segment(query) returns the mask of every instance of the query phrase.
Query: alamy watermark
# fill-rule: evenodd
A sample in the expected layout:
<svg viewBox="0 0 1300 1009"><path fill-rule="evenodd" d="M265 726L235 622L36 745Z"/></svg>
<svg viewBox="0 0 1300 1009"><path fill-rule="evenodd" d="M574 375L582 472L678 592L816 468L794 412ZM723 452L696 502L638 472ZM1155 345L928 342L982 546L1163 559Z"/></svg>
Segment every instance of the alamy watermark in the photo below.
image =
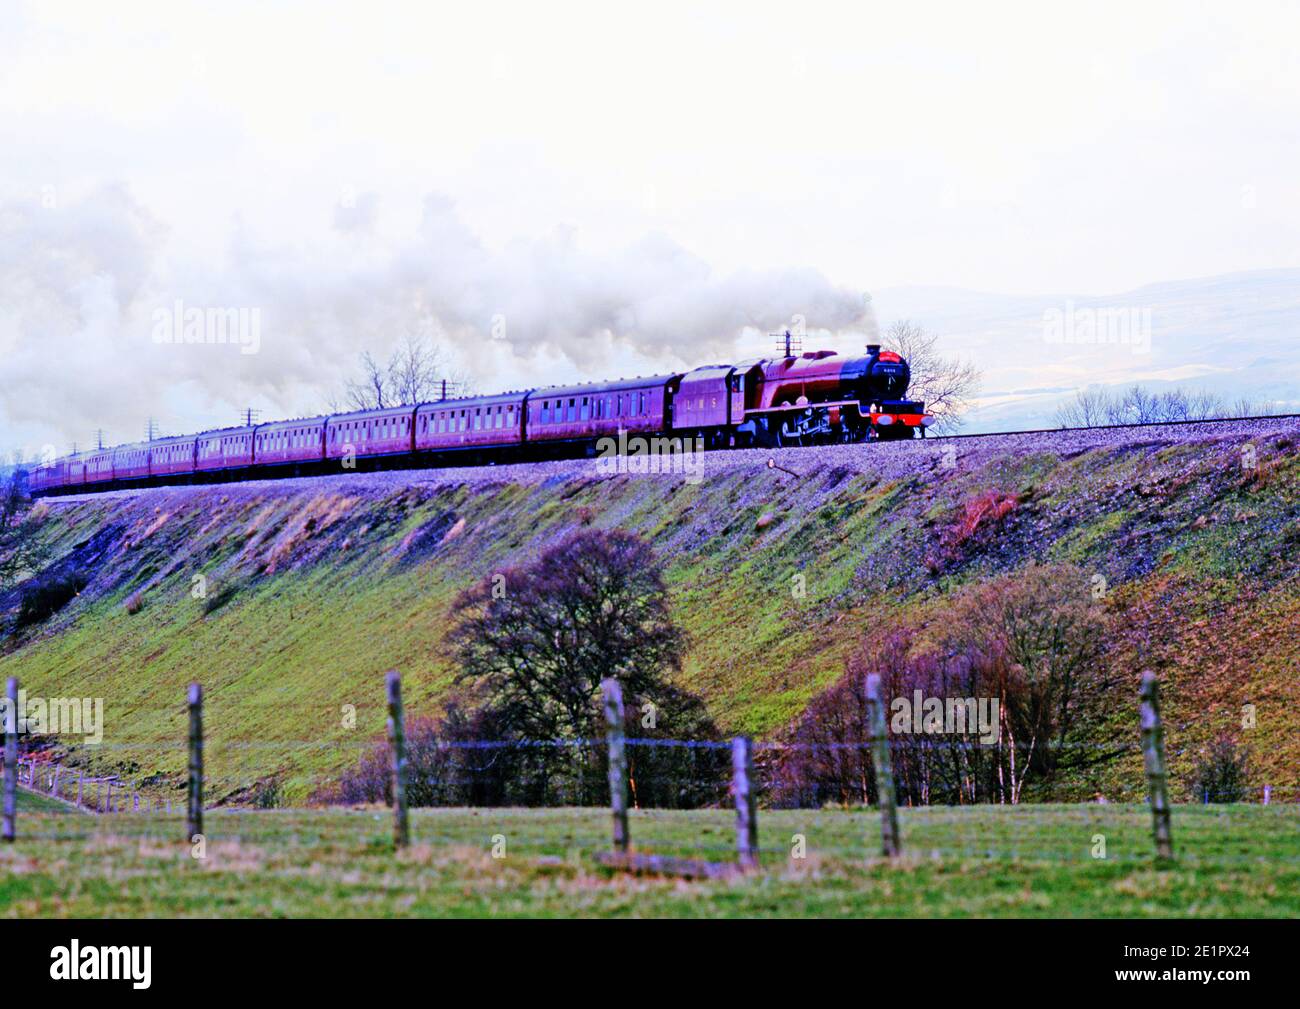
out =
<svg viewBox="0 0 1300 1009"><path fill-rule="evenodd" d="M987 745L996 743L1000 737L1000 703L997 698L975 697L957 698L926 697L918 688L911 698L897 697L890 704L891 715L890 732L896 734L943 734L954 735L977 734L980 742Z"/></svg>
<svg viewBox="0 0 1300 1009"><path fill-rule="evenodd" d="M238 345L241 354L251 355L260 352L261 334L261 309L256 307L186 307L182 299L176 299L170 307L160 307L153 310L152 342L162 345Z"/></svg>
<svg viewBox="0 0 1300 1009"><path fill-rule="evenodd" d="M1121 306L1090 308L1077 308L1073 300L1067 300L1063 308L1051 307L1043 313L1044 338L1047 344L1089 346L1127 346L1134 355L1151 353L1151 335L1152 313L1150 307L1131 307Z"/></svg>
<svg viewBox="0 0 1300 1009"><path fill-rule="evenodd" d="M54 946L50 953L51 962L49 975L52 980L119 980L132 982L132 988L138 990L149 989L151 982L151 946L114 946L82 945L74 938L67 946Z"/></svg>
<svg viewBox="0 0 1300 1009"><path fill-rule="evenodd" d="M0 698L0 716L6 733L41 735L82 735L86 744L100 744L103 739L104 717L104 698L52 698L30 697L24 688L18 692L17 710L12 710L9 698Z"/></svg>
<svg viewBox="0 0 1300 1009"><path fill-rule="evenodd" d="M597 441L597 470L601 475L632 474L682 474L688 484L697 485L702 481L704 464L704 440L698 437L693 442L690 438L657 436L646 438L639 436L629 436L627 430L620 430L618 438L604 437Z"/></svg>

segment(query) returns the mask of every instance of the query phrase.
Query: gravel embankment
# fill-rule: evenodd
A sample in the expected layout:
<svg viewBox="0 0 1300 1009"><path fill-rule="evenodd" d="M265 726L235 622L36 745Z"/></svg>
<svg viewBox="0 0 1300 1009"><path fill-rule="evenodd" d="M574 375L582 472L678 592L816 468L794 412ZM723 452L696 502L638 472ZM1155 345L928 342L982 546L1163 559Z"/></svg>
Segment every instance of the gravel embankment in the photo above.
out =
<svg viewBox="0 0 1300 1009"><path fill-rule="evenodd" d="M1300 416L1163 425L927 438L914 441L825 446L777 450L757 449L710 452L684 466L655 458L650 464L664 462L662 472L638 473L635 460L620 457L618 471L648 479L701 480L733 475L737 471L762 472L771 460L784 469L799 476L834 467L875 474L879 479L894 479L938 467L947 460L978 465L1002 455L1046 452L1065 457L1100 448L1147 447L1155 449L1191 442L1239 442L1283 436L1300 437ZM519 464L398 470L186 486L125 490L50 498L50 505L141 494L206 492L269 494L296 494L308 489L325 489L340 493L380 495L404 488L511 483L535 485L555 481L582 480L612 474L611 463L596 460L567 460Z"/></svg>

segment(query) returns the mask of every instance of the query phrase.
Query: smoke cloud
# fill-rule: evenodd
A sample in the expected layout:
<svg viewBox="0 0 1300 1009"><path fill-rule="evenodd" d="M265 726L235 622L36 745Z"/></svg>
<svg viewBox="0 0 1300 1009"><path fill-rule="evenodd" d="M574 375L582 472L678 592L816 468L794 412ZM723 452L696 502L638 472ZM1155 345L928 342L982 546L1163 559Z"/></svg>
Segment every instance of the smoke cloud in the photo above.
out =
<svg viewBox="0 0 1300 1009"><path fill-rule="evenodd" d="M745 271L725 276L663 234L651 234L614 253L592 254L568 230L491 249L467 226L446 196L428 196L417 227L397 239L377 234L378 196L360 193L335 210L327 237L314 243L271 242L237 221L225 257L216 265L187 257L173 234L122 187L109 187L62 207L37 198L0 204L0 417L30 451L34 439L49 438L61 453L75 440L84 449L98 427L113 441L139 440L150 415L169 433L233 423L246 405L258 406L266 419L324 410L365 349L382 356L405 334L429 332L482 392L537 384L541 364L557 380L612 377L652 366L670 370L768 352L767 332L799 324L830 335L875 330L869 301L859 292L835 286L816 270ZM235 345L158 343L153 332L158 312L170 313L178 299L187 309L255 310L260 326L257 354L241 354Z"/></svg>

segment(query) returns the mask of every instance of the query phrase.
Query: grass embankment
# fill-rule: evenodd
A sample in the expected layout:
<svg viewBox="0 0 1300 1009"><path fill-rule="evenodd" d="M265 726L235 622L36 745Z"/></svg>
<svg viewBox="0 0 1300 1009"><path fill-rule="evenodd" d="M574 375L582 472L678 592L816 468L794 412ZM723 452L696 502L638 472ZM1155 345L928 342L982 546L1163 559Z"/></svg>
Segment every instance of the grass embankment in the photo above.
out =
<svg viewBox="0 0 1300 1009"><path fill-rule="evenodd" d="M887 621L927 618L960 586L1040 560L1077 564L1084 593L1103 578L1118 674L1133 695L1142 666L1162 673L1172 772L1178 778L1198 746L1225 730L1240 731L1242 705L1253 704L1256 783L1271 783L1279 796L1300 789L1300 639L1292 631L1300 617L1300 454L1279 434L1253 443L1258 467L1244 471L1241 437L1172 444L1102 446L1080 453L986 451L969 441L947 460L945 443L843 451L844 466L795 452L783 457L798 479L754 465L722 465L696 487L668 477L598 477L590 464L541 482L502 474L468 481L449 475L410 485L360 476L285 485L164 490L128 497L48 504L47 534L61 562L91 581L63 611L12 638L0 666L35 696L105 698L105 746L69 758L158 793L182 787L186 683L205 684L211 801L248 801L255 791L299 802L383 732L383 671L401 669L408 712L433 713L452 692L455 671L440 649L451 599L469 582L534 558L538 551L578 525L629 529L651 538L666 558L676 614L695 640L680 680L704 697L722 729L772 736L792 721L816 693L835 681L865 633ZM1134 762L1077 783L1070 796L1140 797L1140 767ZM994 492L1011 505L957 536L976 502Z"/></svg>
<svg viewBox="0 0 1300 1009"><path fill-rule="evenodd" d="M206 815L207 858L192 859L180 818L27 812L18 844L0 849L0 914L15 916L806 916L849 917L888 916L1296 916L1300 911L1300 811L1293 806L1177 807L1173 823L1179 863L1164 870L1150 864L1150 813L1141 805L913 808L901 811L906 856L894 866L875 858L880 820L872 810L764 811L760 816L764 869L745 878L713 882L631 877L598 868L589 856L607 843L608 814L600 809L414 810L411 849L393 854L388 810L213 812ZM633 811L630 830L637 849L719 859L729 858L735 823L728 811ZM791 858L796 834L806 838L806 858ZM1105 838L1106 858L1094 858L1099 835ZM504 839L504 858L493 858L493 845Z"/></svg>

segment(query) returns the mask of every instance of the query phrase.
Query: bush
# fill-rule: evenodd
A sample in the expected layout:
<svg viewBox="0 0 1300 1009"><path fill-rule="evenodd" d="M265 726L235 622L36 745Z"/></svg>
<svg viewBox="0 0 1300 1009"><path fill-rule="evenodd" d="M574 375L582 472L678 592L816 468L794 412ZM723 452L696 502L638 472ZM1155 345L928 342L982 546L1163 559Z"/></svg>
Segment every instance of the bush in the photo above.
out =
<svg viewBox="0 0 1300 1009"><path fill-rule="evenodd" d="M213 613L228 604L238 594L239 588L238 584L228 583L215 586L209 585L207 594L203 601L203 611L205 616Z"/></svg>
<svg viewBox="0 0 1300 1009"><path fill-rule="evenodd" d="M22 590L16 627L19 629L44 622L64 607L86 587L88 581L83 575L75 573L48 577L37 581Z"/></svg>
<svg viewBox="0 0 1300 1009"><path fill-rule="evenodd" d="M791 744L772 767L773 799L778 805L864 804L876 801L864 680L869 673L881 674L899 802L906 804L1020 802L1027 788L1049 787L1063 769L1090 767L1114 758L1123 747L1102 737L1105 710L1112 702L1101 643L1106 640L1103 614L1090 600L1085 574L1069 567L1030 565L1015 574L972 585L928 615L931 627L892 627L870 639L849 664L844 679L814 699L788 734ZM966 720L973 712L957 702L974 700L974 714L990 719L989 742L975 725L943 724L935 731L916 731L910 716L918 690L924 700L939 699L945 724L950 706Z"/></svg>
<svg viewBox="0 0 1300 1009"><path fill-rule="evenodd" d="M1227 737L1220 737L1198 755L1187 778L1187 785L1192 801L1210 803L1231 803L1245 801L1249 793L1249 750Z"/></svg>
<svg viewBox="0 0 1300 1009"><path fill-rule="evenodd" d="M282 783L276 778L272 777L258 782L251 792L250 799L254 808L263 809L272 809L280 807L283 801Z"/></svg>

